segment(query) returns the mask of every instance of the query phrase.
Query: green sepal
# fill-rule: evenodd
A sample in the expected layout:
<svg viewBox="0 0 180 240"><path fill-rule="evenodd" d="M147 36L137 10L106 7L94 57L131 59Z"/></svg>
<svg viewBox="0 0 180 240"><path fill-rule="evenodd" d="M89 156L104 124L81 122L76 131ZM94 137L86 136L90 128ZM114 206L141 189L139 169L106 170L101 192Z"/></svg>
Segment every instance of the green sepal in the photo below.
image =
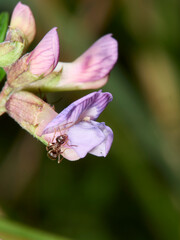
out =
<svg viewBox="0 0 180 240"><path fill-rule="evenodd" d="M49 74L45 77L39 80L33 82L28 85L27 84L27 88L25 85L25 89L31 90L35 90L40 89L43 91L49 91L49 92L53 91L57 91L57 87L60 80L61 72L53 72Z"/></svg>
<svg viewBox="0 0 180 240"><path fill-rule="evenodd" d="M24 47L24 43L18 42L11 42L7 41L7 42L0 43L0 67L5 67L11 65L19 59L22 54Z"/></svg>
<svg viewBox="0 0 180 240"><path fill-rule="evenodd" d="M12 78L10 82L8 78L8 81L9 85L13 88L24 88L24 87L32 82L37 81L37 80L42 77L40 77L31 73L30 71L26 71L26 72L21 73L17 78L13 79Z"/></svg>

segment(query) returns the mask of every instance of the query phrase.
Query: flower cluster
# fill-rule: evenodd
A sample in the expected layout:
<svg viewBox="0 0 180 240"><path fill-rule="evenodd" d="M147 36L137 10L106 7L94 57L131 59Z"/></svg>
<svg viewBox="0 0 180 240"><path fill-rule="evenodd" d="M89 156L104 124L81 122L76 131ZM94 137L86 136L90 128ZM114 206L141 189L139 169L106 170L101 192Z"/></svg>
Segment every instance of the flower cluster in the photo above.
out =
<svg viewBox="0 0 180 240"><path fill-rule="evenodd" d="M14 9L11 19L9 28L4 42L0 43L0 67L3 67L7 75L7 80L0 94L0 115L6 112L26 130L45 144L48 152L48 156L52 159L58 159L58 163L62 160L61 155L69 160L76 160L85 157L88 152L97 156L106 156L111 146L113 139L113 131L104 123L100 123L95 121L108 104L112 99L111 93L99 91L91 93L71 104L59 114L48 104L31 92L31 90L50 91L76 90L85 89L94 89L101 88L108 80L110 72L117 60L117 42L112 36L112 34L107 34L94 43L87 51L71 63L67 63L59 62L59 40L56 26L52 28L32 51L23 55L26 49L34 38L36 31L35 21L32 13L29 7L19 2Z"/></svg>

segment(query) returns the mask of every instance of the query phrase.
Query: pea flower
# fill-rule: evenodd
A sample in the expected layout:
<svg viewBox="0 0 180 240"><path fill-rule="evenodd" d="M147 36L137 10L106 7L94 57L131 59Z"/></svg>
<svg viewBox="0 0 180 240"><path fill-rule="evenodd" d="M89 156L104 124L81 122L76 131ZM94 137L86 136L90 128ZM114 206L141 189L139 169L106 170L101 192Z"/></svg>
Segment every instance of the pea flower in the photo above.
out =
<svg viewBox="0 0 180 240"><path fill-rule="evenodd" d="M98 40L84 53L72 63L67 63L59 62L53 72L49 75L41 80L32 83L28 85L28 89L38 88L42 90L51 91L56 91L84 89L94 89L99 88L106 84L109 78L109 74L116 62L118 57L118 44L116 40L112 36L112 34L107 34Z"/></svg>
<svg viewBox="0 0 180 240"><path fill-rule="evenodd" d="M110 149L113 139L113 133L110 127L106 126L103 122L100 123L95 121L108 104L112 99L112 95L107 92L104 93L100 91L91 93L84 97L72 103L59 114L48 104L33 94L25 91L20 91L12 94L9 98L6 104L6 112L27 131L46 145L50 145L55 142L58 136L66 134L67 140L61 147L60 152L63 157L71 161L83 158L89 153L98 156L106 156Z"/></svg>
<svg viewBox="0 0 180 240"><path fill-rule="evenodd" d="M15 63L12 66L9 70L7 76L8 85L14 88L21 87L28 85L31 82L36 81L42 78L52 72L53 70L56 66L58 61L59 55L59 40L57 32L57 28L54 28L49 31L35 48L33 51L27 54L22 57Z"/></svg>
<svg viewBox="0 0 180 240"><path fill-rule="evenodd" d="M45 128L42 133L42 137L51 143L55 136L67 134L68 139L67 143L62 146L62 155L69 160L78 160L79 158L83 158L89 153L98 156L106 156L110 149L113 139L113 133L110 127L106 126L104 122L100 123L95 121L108 104L112 99L112 95L107 92L98 91L91 93L84 97L72 103L53 119Z"/></svg>

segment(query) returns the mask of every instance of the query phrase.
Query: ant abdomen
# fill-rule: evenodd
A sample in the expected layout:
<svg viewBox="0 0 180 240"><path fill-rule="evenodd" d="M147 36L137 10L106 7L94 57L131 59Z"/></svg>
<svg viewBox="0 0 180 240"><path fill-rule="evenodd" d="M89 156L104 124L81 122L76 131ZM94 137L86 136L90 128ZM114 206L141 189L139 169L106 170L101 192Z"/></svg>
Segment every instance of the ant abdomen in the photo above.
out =
<svg viewBox="0 0 180 240"><path fill-rule="evenodd" d="M54 150L50 150L47 152L47 156L52 160L56 160L58 156L57 152Z"/></svg>

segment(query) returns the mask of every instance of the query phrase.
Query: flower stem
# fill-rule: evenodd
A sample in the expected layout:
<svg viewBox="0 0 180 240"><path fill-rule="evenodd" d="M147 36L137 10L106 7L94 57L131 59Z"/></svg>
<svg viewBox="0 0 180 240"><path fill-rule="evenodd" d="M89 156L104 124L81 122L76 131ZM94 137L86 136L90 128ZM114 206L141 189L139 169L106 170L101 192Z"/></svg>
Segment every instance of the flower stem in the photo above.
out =
<svg viewBox="0 0 180 240"><path fill-rule="evenodd" d="M10 87L9 86L7 82L6 82L0 94L0 117L4 112L5 114L6 110L5 105L7 100L9 96L12 91L12 88Z"/></svg>

